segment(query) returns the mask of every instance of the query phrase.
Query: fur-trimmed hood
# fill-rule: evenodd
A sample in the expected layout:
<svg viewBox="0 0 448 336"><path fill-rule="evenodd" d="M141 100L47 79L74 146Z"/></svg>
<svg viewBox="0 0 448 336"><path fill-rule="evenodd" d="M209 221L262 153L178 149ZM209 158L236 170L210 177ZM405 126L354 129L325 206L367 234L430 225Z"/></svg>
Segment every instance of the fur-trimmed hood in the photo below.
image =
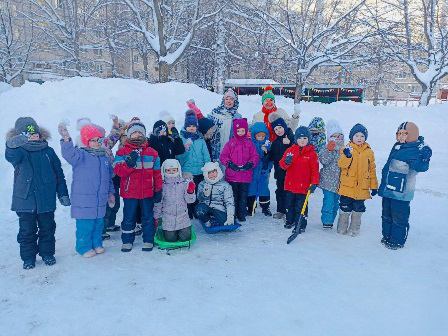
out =
<svg viewBox="0 0 448 336"><path fill-rule="evenodd" d="M46 128L39 126L40 132L40 137L42 141L47 141L51 139L51 133ZM6 135L6 140L8 140L17 135L19 135L16 130L17 129L13 128L9 130Z"/></svg>

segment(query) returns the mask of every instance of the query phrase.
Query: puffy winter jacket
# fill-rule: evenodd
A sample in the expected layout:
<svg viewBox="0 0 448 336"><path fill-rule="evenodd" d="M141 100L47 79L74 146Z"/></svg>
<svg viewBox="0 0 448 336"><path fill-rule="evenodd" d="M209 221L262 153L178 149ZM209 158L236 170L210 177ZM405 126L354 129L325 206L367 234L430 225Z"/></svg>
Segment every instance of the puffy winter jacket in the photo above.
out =
<svg viewBox="0 0 448 336"><path fill-rule="evenodd" d="M155 192L162 190L162 178L160 168L160 159L157 153L153 148L149 147L147 142L141 146L136 146L125 141L125 145L117 151L114 163L115 167L114 169L116 174L121 177L120 192L121 197L126 198L143 199L153 197ZM136 149L139 153L136 167L132 168L127 165L125 161L129 154Z"/></svg>
<svg viewBox="0 0 448 336"><path fill-rule="evenodd" d="M273 162L274 166L274 178L284 180L286 176L286 171L282 168L281 168L279 163L283 156L286 150L291 147L294 143L294 134L289 127L283 136L279 137L274 141L272 142L270 151L269 152L269 160ZM283 144L283 140L286 136L290 140L290 144Z"/></svg>
<svg viewBox="0 0 448 336"><path fill-rule="evenodd" d="M220 180L214 184L210 184L206 181L201 181L198 187L197 197L199 202L205 204L214 209L225 212L229 216L234 216L235 212L235 207L232 187L231 187L229 183L223 180ZM207 183L211 188L211 192L210 196L206 197L203 192L204 187Z"/></svg>
<svg viewBox="0 0 448 336"><path fill-rule="evenodd" d="M159 156L161 165L167 159L175 159L177 155L181 155L185 152L185 148L181 138L179 137L175 139L168 136L160 136L158 137L153 134L151 134L148 140L149 146L155 150L156 150Z"/></svg>
<svg viewBox="0 0 448 336"><path fill-rule="evenodd" d="M257 154L259 157L259 161L253 170L252 180L249 187L249 196L257 195L260 196L270 196L269 183L269 175L273 165L273 163L269 161L269 156L262 149L263 146L269 138L269 132L267 126L263 123L259 122L254 124L251 128L251 133L252 141L256 149ZM257 140L255 137L256 134L262 132L266 134L266 139L262 141ZM268 153L270 149L270 145L267 145Z"/></svg>
<svg viewBox="0 0 448 336"><path fill-rule="evenodd" d="M299 122L299 118L294 118L288 115L288 114L285 110L281 108L277 108L276 111L271 112L273 113L277 113L286 123L289 129L290 128L293 132L295 131L297 127ZM264 119L265 115L262 111L258 111L253 117L252 124L254 124L258 122L264 122Z"/></svg>
<svg viewBox="0 0 448 336"><path fill-rule="evenodd" d="M230 140L227 143L224 147L220 156L220 160L222 165L226 167L228 160L234 162L237 166L241 166L249 162L253 163L255 168L259 161L259 158L255 148L250 138L237 139L235 137ZM229 168L226 168L225 175L226 181L231 182L237 182L250 183L252 179L253 172L253 168L245 171L235 171Z"/></svg>
<svg viewBox="0 0 448 336"><path fill-rule="evenodd" d="M298 194L306 194L308 189L311 184L319 184L319 167L318 158L313 146L311 145L301 147L296 144L294 144L291 148L287 149L280 161L280 167L286 170L286 175L284 187L285 190ZM286 156L290 153L294 154L290 165L286 165L285 160Z"/></svg>
<svg viewBox="0 0 448 336"><path fill-rule="evenodd" d="M191 222L189 218L187 204L195 203L196 197L195 193L189 194L187 192L189 182L180 176L175 177L165 177L162 190L162 202L154 204L154 218L162 218L162 226L163 230L172 231L180 230L191 226Z"/></svg>
<svg viewBox="0 0 448 336"><path fill-rule="evenodd" d="M319 156L319 160L322 165L320 172L320 178L319 187L323 189L334 193L338 193L338 188L339 188L341 168L339 167L338 162L341 154L340 150L343 144L340 146L336 145L335 149L332 151L330 151L325 147L320 151Z"/></svg>
<svg viewBox="0 0 448 336"><path fill-rule="evenodd" d="M347 158L343 153L344 148L341 148L338 164L341 169L340 182L338 193L341 195L349 197L358 200L363 200L370 199L370 189L378 189L378 183L376 175L376 168L374 154L368 143L357 145L351 142L347 145L353 149L351 158Z"/></svg>
<svg viewBox="0 0 448 336"><path fill-rule="evenodd" d="M192 143L189 148L182 154L176 157L179 161L181 165L183 173L188 172L194 175L202 175L201 169L204 165L206 163L211 161L210 155L206 144L204 139L200 133L196 133ZM181 138L184 145L187 141L187 132L183 129L181 132Z"/></svg>
<svg viewBox="0 0 448 336"><path fill-rule="evenodd" d="M417 142L403 143L397 143L393 146L388 159L382 171L382 178L379 190L379 196L405 201L411 201L414 196L416 177L418 173L427 171L429 167L429 160L423 160L421 154L421 149L427 145L424 142L424 138L420 136Z"/></svg>
<svg viewBox="0 0 448 336"><path fill-rule="evenodd" d="M92 155L84 149L74 147L72 141L66 142L61 139L61 150L63 158L72 166L73 172L73 177L71 191L71 214L72 218L81 219L94 219L104 217L108 198L108 194L114 194L115 191L112 180L113 171L111 162L107 155L99 156Z"/></svg>
<svg viewBox="0 0 448 336"><path fill-rule="evenodd" d="M65 179L60 160L52 148L48 146L41 150L37 151L28 151L22 147L14 148L8 148L6 145L5 158L14 166L14 181L11 210L19 212L32 212L37 211L37 213L53 212L56 208L56 195L60 198L64 196L68 196L68 192ZM41 127L41 132L42 140L46 142L48 132ZM7 134L7 140L16 135L14 128Z"/></svg>

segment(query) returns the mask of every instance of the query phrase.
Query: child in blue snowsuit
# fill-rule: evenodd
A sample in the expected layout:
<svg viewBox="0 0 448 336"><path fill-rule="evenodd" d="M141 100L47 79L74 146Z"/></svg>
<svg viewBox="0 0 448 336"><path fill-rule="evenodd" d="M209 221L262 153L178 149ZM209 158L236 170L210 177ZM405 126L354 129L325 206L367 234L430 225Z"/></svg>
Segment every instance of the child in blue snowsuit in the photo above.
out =
<svg viewBox="0 0 448 336"><path fill-rule="evenodd" d="M262 209L262 213L266 216L272 216L270 209L269 175L273 166L273 162L269 162L269 158L268 154L270 149L269 136L269 131L265 123L261 122L256 122L251 128L251 133L252 141L255 147L260 160L256 167L254 168L252 180L249 186L248 198L247 199L248 214L252 215L257 196L258 196L259 203Z"/></svg>
<svg viewBox="0 0 448 336"><path fill-rule="evenodd" d="M418 127L413 122L404 122L399 127L396 134L397 141L394 145L387 161L382 171L382 180L379 189L379 194L382 198L382 237L381 241L387 248L395 250L404 247L407 237L409 229L410 202L414 196L416 177L417 173L427 171L429 167L429 162L432 155L432 150L424 142L424 138L420 136Z"/></svg>

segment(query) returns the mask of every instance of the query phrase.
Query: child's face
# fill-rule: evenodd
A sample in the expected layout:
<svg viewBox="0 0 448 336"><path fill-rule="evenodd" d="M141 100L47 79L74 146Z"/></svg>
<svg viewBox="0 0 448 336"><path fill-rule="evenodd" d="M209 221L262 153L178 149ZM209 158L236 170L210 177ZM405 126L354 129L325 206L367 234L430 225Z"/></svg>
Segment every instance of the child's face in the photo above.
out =
<svg viewBox="0 0 448 336"><path fill-rule="evenodd" d="M93 149L100 149L102 146L102 138L98 137L95 137L90 140L89 141L89 147Z"/></svg>
<svg viewBox="0 0 448 336"><path fill-rule="evenodd" d="M266 138L266 133L262 132L260 132L255 135L256 140L261 141L265 140Z"/></svg>
<svg viewBox="0 0 448 336"><path fill-rule="evenodd" d="M209 171L208 174L208 178L211 180L215 180L217 178L218 174L217 170L212 170L214 171Z"/></svg>
<svg viewBox="0 0 448 336"><path fill-rule="evenodd" d="M178 170L178 168L167 168L169 169L165 169L165 171L164 171L166 175L172 175L177 174Z"/></svg>
<svg viewBox="0 0 448 336"><path fill-rule="evenodd" d="M197 127L193 125L191 125L187 127L186 130L187 132L192 133L196 133L197 129Z"/></svg>
<svg viewBox="0 0 448 336"><path fill-rule="evenodd" d="M135 132L131 134L130 138L133 139L140 137L143 137L143 134L140 132Z"/></svg>
<svg viewBox="0 0 448 336"><path fill-rule="evenodd" d="M246 132L245 128L241 128L237 129L237 135L241 137L245 135L246 133Z"/></svg>
<svg viewBox="0 0 448 336"><path fill-rule="evenodd" d="M308 143L308 138L306 137L299 137L297 140L297 144L301 147L303 147L307 145Z"/></svg>
<svg viewBox="0 0 448 336"><path fill-rule="evenodd" d="M398 142L403 143L405 143L408 135L408 132L405 130L398 130L396 134Z"/></svg>
<svg viewBox="0 0 448 336"><path fill-rule="evenodd" d="M31 133L29 137L29 141L39 141L40 139L40 137L39 133Z"/></svg>
<svg viewBox="0 0 448 336"><path fill-rule="evenodd" d="M360 132L356 133L353 137L353 143L357 145L362 145L365 141L365 137L363 133Z"/></svg>
<svg viewBox="0 0 448 336"><path fill-rule="evenodd" d="M168 130L171 130L174 126L175 128L175 121L173 120L169 120L167 124Z"/></svg>
<svg viewBox="0 0 448 336"><path fill-rule="evenodd" d="M343 140L343 135L340 133L336 133L330 136L330 140L336 141L341 140Z"/></svg>
<svg viewBox="0 0 448 336"><path fill-rule="evenodd" d="M285 132L284 128L281 126L276 126L274 129L275 134L278 136L283 136Z"/></svg>

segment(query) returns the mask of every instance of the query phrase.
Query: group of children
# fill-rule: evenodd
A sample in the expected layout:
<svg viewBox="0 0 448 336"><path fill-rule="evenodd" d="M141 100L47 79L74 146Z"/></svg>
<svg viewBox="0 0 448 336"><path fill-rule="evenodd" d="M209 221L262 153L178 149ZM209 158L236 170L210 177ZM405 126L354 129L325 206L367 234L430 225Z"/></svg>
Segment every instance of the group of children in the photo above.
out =
<svg viewBox="0 0 448 336"><path fill-rule="evenodd" d="M132 251L137 229L137 222L141 222L143 251L152 251L156 227L161 226L166 242L187 241L191 240L191 219L196 217L208 227L234 224L236 220L241 223L254 214L257 202L265 216L271 216L269 182L270 172L274 167L277 207L274 219L284 219L286 228L296 227L308 193L313 193L318 186L323 190L322 223L324 228L332 228L338 214L337 233L355 236L359 234L362 214L366 211L364 201L379 193L383 198L383 237L381 241L387 248L396 249L404 246L409 226L409 204L413 197L416 173L427 171L432 152L419 135L417 126L410 122L401 124L396 134L397 140L382 173L382 184L378 185L373 151L367 142L368 132L362 124L356 124L350 131L348 144L344 146L344 133L336 120L330 120L327 124L325 137L325 122L319 117L314 118L309 127L301 126L294 130L289 127L298 118L287 120L270 105L266 104L266 118L249 126L247 120L237 115L231 121L229 140L224 142L218 160L213 160L217 146L213 141L218 126L212 118L205 118L193 101L189 101L183 129L177 131L174 118L165 112L155 124L149 138L144 124L136 117L127 123L115 117L111 133L107 137L103 128L86 119L78 122L80 137L75 145L64 122L58 125L62 156L74 168L70 199L59 159L48 143L49 133L29 117L19 118L7 138L5 156L15 169L12 210L17 212L19 223L18 241L24 269L34 268L37 253L48 266L55 263L55 224L56 195L63 206L71 206L71 216L76 219L76 251L85 257L92 257L105 252L102 241L106 232L121 229L115 222L121 196L123 200L123 219L121 225L122 252ZM304 232L307 225L307 206L298 231ZM232 93L223 98L222 108L234 109L225 101ZM120 147L114 156L111 149L118 143ZM262 103L270 103L268 95Z"/></svg>

